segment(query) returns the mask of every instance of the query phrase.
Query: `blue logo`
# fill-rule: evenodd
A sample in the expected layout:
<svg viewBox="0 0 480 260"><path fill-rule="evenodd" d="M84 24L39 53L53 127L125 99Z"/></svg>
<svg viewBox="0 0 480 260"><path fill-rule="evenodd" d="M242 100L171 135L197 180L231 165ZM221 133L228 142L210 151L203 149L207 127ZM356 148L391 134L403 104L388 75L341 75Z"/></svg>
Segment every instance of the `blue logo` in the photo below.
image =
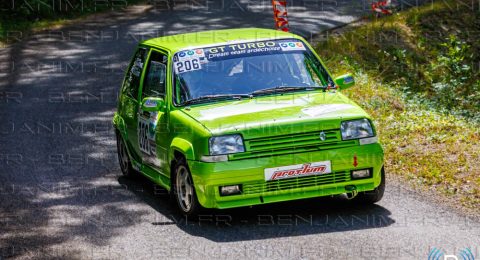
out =
<svg viewBox="0 0 480 260"><path fill-rule="evenodd" d="M444 254L441 250L437 248L433 248L430 252L430 254L428 256L428 260L440 260L440 257L444 255Z"/></svg>
<svg viewBox="0 0 480 260"><path fill-rule="evenodd" d="M281 43L281 47L287 47L289 46L285 43Z"/></svg>
<svg viewBox="0 0 480 260"><path fill-rule="evenodd" d="M353 77L349 76L351 77L348 77L344 78L344 82L342 83L347 84L352 83L354 81Z"/></svg>
<svg viewBox="0 0 480 260"><path fill-rule="evenodd" d="M179 55L181 57L183 57L187 54L184 52L180 52Z"/></svg>
<svg viewBox="0 0 480 260"><path fill-rule="evenodd" d="M458 255L446 254L440 249L433 247L428 256L428 260L460 260L458 259L467 260L475 260L475 257L470 248L466 248L462 250L460 250Z"/></svg>
<svg viewBox="0 0 480 260"><path fill-rule="evenodd" d="M471 250L469 249L471 248L467 248L465 249L461 251L460 252L460 256L463 258L461 259L468 260L474 260L475 258Z"/></svg>
<svg viewBox="0 0 480 260"><path fill-rule="evenodd" d="M145 102L145 107L156 107L157 105L157 101L155 100L147 99Z"/></svg>

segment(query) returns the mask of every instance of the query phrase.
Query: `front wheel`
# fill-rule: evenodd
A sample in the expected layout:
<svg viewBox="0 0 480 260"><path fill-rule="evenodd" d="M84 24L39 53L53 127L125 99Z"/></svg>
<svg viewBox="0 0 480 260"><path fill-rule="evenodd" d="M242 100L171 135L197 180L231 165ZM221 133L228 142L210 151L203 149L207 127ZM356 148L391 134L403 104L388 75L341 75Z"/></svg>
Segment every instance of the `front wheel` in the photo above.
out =
<svg viewBox="0 0 480 260"><path fill-rule="evenodd" d="M193 216L197 215L203 208L199 203L196 195L191 174L186 163L184 159L180 159L180 160L176 162L174 169L173 188L173 194L175 198L178 207L181 212L185 215L189 216Z"/></svg>
<svg viewBox="0 0 480 260"><path fill-rule="evenodd" d="M383 167L382 166L381 173L381 181L379 186L373 190L371 191L360 192L354 199L356 201L365 204L373 204L379 201L383 198L384 193L386 184L385 183L385 172Z"/></svg>

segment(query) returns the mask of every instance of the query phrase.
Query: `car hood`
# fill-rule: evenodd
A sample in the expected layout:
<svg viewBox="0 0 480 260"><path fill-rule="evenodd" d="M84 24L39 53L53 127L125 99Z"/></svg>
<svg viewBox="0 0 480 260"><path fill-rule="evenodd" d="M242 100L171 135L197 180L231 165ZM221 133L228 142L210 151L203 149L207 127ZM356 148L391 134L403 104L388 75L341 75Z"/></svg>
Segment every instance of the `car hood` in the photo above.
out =
<svg viewBox="0 0 480 260"><path fill-rule="evenodd" d="M293 132L305 132L318 130L339 129L341 121L358 118L369 118L368 114L355 103L337 91L317 92L290 93L281 95L263 96L235 101L225 101L198 105L187 108L182 108L183 112L187 114L211 131L213 135L240 133L247 139L259 136L287 134Z"/></svg>

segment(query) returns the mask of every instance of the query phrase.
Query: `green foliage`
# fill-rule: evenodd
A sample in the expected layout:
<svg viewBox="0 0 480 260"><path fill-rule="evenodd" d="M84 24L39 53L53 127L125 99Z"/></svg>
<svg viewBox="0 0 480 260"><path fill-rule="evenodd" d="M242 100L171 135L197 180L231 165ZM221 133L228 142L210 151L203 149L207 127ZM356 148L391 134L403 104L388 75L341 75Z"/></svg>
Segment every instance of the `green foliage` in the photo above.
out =
<svg viewBox="0 0 480 260"><path fill-rule="evenodd" d="M349 65L355 71L362 70L382 82L402 91L408 99L413 99L439 111L464 117L468 120L480 122L480 44L480 35L475 33L480 27L480 11L469 9L464 5L455 5L456 1L452 0L409 10L403 13L377 20L346 32L340 37L331 38L319 45L319 52L325 56L329 57L333 50L345 58L334 58Z"/></svg>
<svg viewBox="0 0 480 260"><path fill-rule="evenodd" d="M479 120L475 117L480 109L480 99L478 73L474 73L472 69L466 62L474 56L470 51L470 47L466 42L459 40L455 35L451 35L446 42L441 44L442 50L436 61L432 65L433 83L434 99L437 103L441 104L447 109L452 110L456 108L461 114Z"/></svg>

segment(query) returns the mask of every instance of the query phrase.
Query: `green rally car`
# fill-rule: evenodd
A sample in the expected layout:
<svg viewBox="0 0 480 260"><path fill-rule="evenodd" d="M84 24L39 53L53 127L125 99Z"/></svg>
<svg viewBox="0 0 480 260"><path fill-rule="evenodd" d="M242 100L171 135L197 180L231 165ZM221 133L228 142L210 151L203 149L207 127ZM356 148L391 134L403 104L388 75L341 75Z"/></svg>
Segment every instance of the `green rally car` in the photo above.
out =
<svg viewBox="0 0 480 260"><path fill-rule="evenodd" d="M316 197L343 194L359 203L375 203L382 198L385 187L383 152L370 117L363 109L343 95L340 91L354 85L354 79L348 74L334 79L310 45L302 38L294 34L266 29L232 29L183 34L152 39L140 43L129 66L120 92L118 108L113 120L116 131L119 162L124 175L129 176L138 172L170 191L184 215L195 214L203 208L229 208Z"/></svg>

